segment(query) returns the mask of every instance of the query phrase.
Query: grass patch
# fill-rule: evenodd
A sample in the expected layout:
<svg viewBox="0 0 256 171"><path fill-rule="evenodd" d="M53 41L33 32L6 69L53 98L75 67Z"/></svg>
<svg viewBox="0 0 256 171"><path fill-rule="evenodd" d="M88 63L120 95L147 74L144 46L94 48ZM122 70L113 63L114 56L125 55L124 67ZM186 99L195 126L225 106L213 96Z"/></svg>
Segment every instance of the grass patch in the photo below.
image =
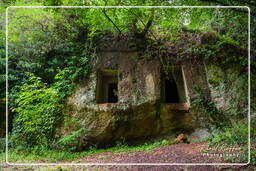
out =
<svg viewBox="0 0 256 171"><path fill-rule="evenodd" d="M0 165L4 164L5 162L5 153L1 152L0 153Z"/></svg>
<svg viewBox="0 0 256 171"><path fill-rule="evenodd" d="M40 148L42 149L35 148L31 150L25 151L21 151L14 149L10 149L9 154L8 152L9 160L9 161L14 162L25 162L29 161L29 162L33 161L40 162L52 162L65 161L69 161L74 160L83 156L85 156L93 154L97 154L107 152L118 152L139 151L146 151L151 152L154 148L169 144L167 140L163 140L150 144L146 143L142 145L132 146L130 146L126 144L117 144L116 146L109 148L105 149L101 149L91 148L89 150L80 152L72 152L60 151L45 149Z"/></svg>

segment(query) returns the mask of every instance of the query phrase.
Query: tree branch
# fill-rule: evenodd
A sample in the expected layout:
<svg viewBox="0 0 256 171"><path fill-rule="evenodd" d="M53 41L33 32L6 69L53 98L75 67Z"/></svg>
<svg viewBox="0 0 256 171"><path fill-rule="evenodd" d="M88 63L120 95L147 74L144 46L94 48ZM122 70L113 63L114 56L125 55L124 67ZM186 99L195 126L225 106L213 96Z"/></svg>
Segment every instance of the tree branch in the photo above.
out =
<svg viewBox="0 0 256 171"><path fill-rule="evenodd" d="M145 28L146 26L146 25L140 17L135 13L131 10L130 12L135 16L136 16L137 19L142 23ZM151 30L149 30L150 33L154 38L157 42L159 41Z"/></svg>
<svg viewBox="0 0 256 171"><path fill-rule="evenodd" d="M112 23L119 33L120 34L122 34L122 32L118 27L108 15L107 16L106 10L104 7L102 11L103 12L106 18ZM105 7L107 5L107 1L105 1Z"/></svg>
<svg viewBox="0 0 256 171"><path fill-rule="evenodd" d="M141 32L141 35L144 37L147 33L149 30L149 29L151 26L153 22L153 17L154 17L153 13L152 13L146 25L145 26L144 30Z"/></svg>
<svg viewBox="0 0 256 171"><path fill-rule="evenodd" d="M48 31L48 27L44 22L44 24L39 21L38 21L35 19L29 16L21 16L19 17L18 18L18 19L25 18L27 19L28 18L37 24L40 25L42 31L45 32L50 32Z"/></svg>

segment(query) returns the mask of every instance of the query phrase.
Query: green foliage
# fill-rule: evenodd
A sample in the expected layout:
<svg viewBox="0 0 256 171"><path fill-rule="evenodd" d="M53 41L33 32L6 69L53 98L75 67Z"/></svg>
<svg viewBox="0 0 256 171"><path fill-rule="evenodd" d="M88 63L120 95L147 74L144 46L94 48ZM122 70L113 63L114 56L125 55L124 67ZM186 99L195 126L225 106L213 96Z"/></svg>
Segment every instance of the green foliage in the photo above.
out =
<svg viewBox="0 0 256 171"><path fill-rule="evenodd" d="M86 76L90 71L90 67L88 63L88 59L75 56L72 56L73 61L70 61L68 66L62 70L59 70L59 71L54 78L56 80L54 84L53 85L54 88L58 90L58 98L61 100L65 98L66 96L70 95L73 89L73 81L74 81L81 76ZM78 62L80 63L75 63Z"/></svg>
<svg viewBox="0 0 256 171"><path fill-rule="evenodd" d="M235 40L231 38L224 35L224 36L215 31L209 31L205 33L204 33L201 44L191 45L191 47L187 50L188 54L205 59L207 61L214 62L223 66L231 64L238 64L242 66L248 66L248 64L247 47L243 45L245 44L240 44Z"/></svg>
<svg viewBox="0 0 256 171"><path fill-rule="evenodd" d="M256 149L254 148L252 148L251 151L251 164L255 166L256 166Z"/></svg>
<svg viewBox="0 0 256 171"><path fill-rule="evenodd" d="M251 132L250 138L251 140L251 164L256 166L256 142L254 141L256 138L256 118L254 117L255 118L251 118L251 130L250 128Z"/></svg>
<svg viewBox="0 0 256 171"><path fill-rule="evenodd" d="M0 138L0 154L5 151L6 139L7 138Z"/></svg>
<svg viewBox="0 0 256 171"><path fill-rule="evenodd" d="M237 145L241 147L240 158L236 159L233 159L227 158L227 160L231 160L231 162L248 162L248 155L247 157L248 151L248 123L244 121L239 121L241 122L233 123L232 127L227 128L222 132L221 133L214 136L209 139L209 145L210 147L214 147L218 146L222 144L228 147L233 147L231 146ZM256 123L252 121L251 133L250 137L251 141L251 157L250 155L251 160L250 164L255 165L256 165L256 152L255 145L256 147L255 141L253 141L256 137L255 125Z"/></svg>
<svg viewBox="0 0 256 171"><path fill-rule="evenodd" d="M5 71L5 59L1 57L1 53L0 55L0 72L1 70L0 75L0 86L1 84L0 91L0 98L6 97L5 96L5 92L6 90L5 91L6 86L5 88L6 79L6 75L4 74L7 74L3 71Z"/></svg>
<svg viewBox="0 0 256 171"><path fill-rule="evenodd" d="M230 128L224 128L224 131L221 133L215 136L211 139L210 146L213 146L224 143L230 146L237 144L240 145L247 145L248 141L248 125L243 122L239 122L241 123L233 123L232 127Z"/></svg>
<svg viewBox="0 0 256 171"><path fill-rule="evenodd" d="M214 87L218 87L220 84L222 80L222 79L218 77L214 77L216 78L209 79L209 83Z"/></svg>
<svg viewBox="0 0 256 171"><path fill-rule="evenodd" d="M195 107L202 116L206 116L210 121L209 120L210 124L211 124L216 127L216 128L221 130L230 125L230 120L227 116L223 114L223 111L219 110L215 105L215 103L204 98L203 95L202 90L198 87L194 87L195 95L196 96L193 100L192 98L191 105ZM210 126L212 125L209 125L209 129L214 129L210 127Z"/></svg>
<svg viewBox="0 0 256 171"><path fill-rule="evenodd" d="M31 149L21 150L23 151L13 148L12 147L8 153L9 155L9 160L14 162L17 161L25 161L23 162L32 161L37 161L39 160L45 162L51 162L67 160L73 160L80 157L84 155L84 153L80 153L61 151L56 151L45 148L38 148L35 150Z"/></svg>
<svg viewBox="0 0 256 171"><path fill-rule="evenodd" d="M14 121L13 140L13 144L17 144L19 142L24 142L25 144L30 146L42 144L46 144L52 137L57 123L61 120L62 112L65 102L65 97L68 96L72 92L73 86L72 82L80 76L86 76L89 72L90 68L88 64L88 58L82 57L72 56L70 61L67 62L67 66L63 70L59 70L59 72L55 77L55 83L50 86L42 82L42 79L30 73L26 73L27 80L24 81L22 86L17 86L12 89L12 94L11 99L15 99L14 105L12 105L13 110L12 111L16 113Z"/></svg>
<svg viewBox="0 0 256 171"><path fill-rule="evenodd" d="M85 128L80 128L79 130L75 131L74 130L71 134L61 138L58 140L57 145L61 150L66 151L77 151L80 145L82 138L85 134Z"/></svg>
<svg viewBox="0 0 256 171"><path fill-rule="evenodd" d="M19 93L17 99L14 101L17 103L17 107L12 110L17 113L14 120L14 128L13 133L17 143L15 144L19 144L19 142L25 142L28 146L32 145L36 145L44 143L51 139L55 129L56 124L59 122L61 115L61 110L63 106L58 100L58 91L52 87L48 88L44 83L42 83L41 79L33 75L34 74L27 73L28 78L23 86L19 86Z"/></svg>
<svg viewBox="0 0 256 171"><path fill-rule="evenodd" d="M158 141L153 143L145 143L141 145L133 146L129 146L127 143L118 141L117 143L116 141L116 146L114 147L109 148L107 151L108 151L108 150L117 152L122 151L147 151L149 152L158 147L166 145L172 145L168 143L170 142L166 140L160 140L162 141ZM96 151L98 150L96 149L95 149Z"/></svg>

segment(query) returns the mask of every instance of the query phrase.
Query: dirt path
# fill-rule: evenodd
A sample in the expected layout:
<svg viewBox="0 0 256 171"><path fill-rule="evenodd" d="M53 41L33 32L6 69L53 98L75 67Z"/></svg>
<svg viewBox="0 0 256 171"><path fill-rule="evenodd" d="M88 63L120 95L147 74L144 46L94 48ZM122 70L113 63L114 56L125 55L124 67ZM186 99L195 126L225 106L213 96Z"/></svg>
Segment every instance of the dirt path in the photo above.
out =
<svg viewBox="0 0 256 171"><path fill-rule="evenodd" d="M83 157L76 161L74 162L82 163L80 162L103 163L158 163L194 163L225 162L220 158L218 157L210 158L204 155L201 151L202 149L207 147L207 143L193 143L189 144L182 143L173 145L170 146L168 145L153 149L152 151L141 151L121 152L117 153L109 152L101 153Z"/></svg>
<svg viewBox="0 0 256 171"><path fill-rule="evenodd" d="M209 157L204 155L201 150L206 148L208 144L200 142L202 143L194 143L188 144L182 143L169 146L164 146L156 148L151 151L140 151L118 152L105 152L98 154L94 154L79 158L79 159L72 161L72 163L153 163L215 163L224 163L225 161L220 157ZM140 171L151 171L178 170L189 170L202 171L221 170L225 170L229 169L234 170L253 170L253 166L247 166L238 167L230 166L181 166L174 165L176 166L87 166L89 167L81 166L50 166L46 167L40 166L38 167L42 170L61 170L66 168L68 170L99 170L97 171L106 170L121 171L125 170ZM11 166L6 166L1 169L6 170L36 170L39 168L33 167L29 167L23 168Z"/></svg>

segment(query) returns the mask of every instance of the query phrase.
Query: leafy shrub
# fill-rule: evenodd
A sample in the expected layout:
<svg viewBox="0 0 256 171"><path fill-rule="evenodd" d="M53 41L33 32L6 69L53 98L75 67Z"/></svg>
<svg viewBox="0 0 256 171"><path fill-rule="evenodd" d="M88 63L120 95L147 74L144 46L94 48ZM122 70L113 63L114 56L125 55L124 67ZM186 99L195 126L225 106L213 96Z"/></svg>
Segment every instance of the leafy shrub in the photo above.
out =
<svg viewBox="0 0 256 171"><path fill-rule="evenodd" d="M20 144L20 142L25 142L28 146L32 145L45 144L50 139L51 139L54 132L54 129L59 120L60 120L61 112L63 105L59 103L58 92L53 86L49 88L42 82L40 78L33 75L34 74L26 73L29 77L27 81L21 86L19 86L20 91L15 101L18 105L12 110L17 113L14 118L13 131L14 136L13 141L17 140L17 144Z"/></svg>
<svg viewBox="0 0 256 171"><path fill-rule="evenodd" d="M240 155L239 161L233 161L236 162L247 162L248 160L248 155L247 157L248 151L248 123L243 121L239 121L241 122L233 123L233 128L225 128L225 131L215 136L210 139L209 146L217 146L221 144L224 144L228 146L238 145L240 146L242 151L241 152L241 153L246 155ZM256 123L254 122L252 122L251 133L251 163L249 164L256 165L256 146L255 141L253 141L256 137L256 129L255 131Z"/></svg>
<svg viewBox="0 0 256 171"><path fill-rule="evenodd" d="M246 145L248 142L248 125L242 122L237 122L239 123L233 123L233 127L231 128L224 128L224 131L221 133L215 136L211 139L210 145L212 146L217 145L223 143L227 144L228 145L236 145L234 144L242 145Z"/></svg>
<svg viewBox="0 0 256 171"><path fill-rule="evenodd" d="M73 87L73 81L80 76L85 76L90 72L89 59L85 56L89 54L82 54L82 56L73 56L69 59L65 61L67 65L63 70L59 69L57 73L54 78L54 83L50 86L43 82L41 78L36 76L30 72L25 74L26 79L23 81L23 85L12 88L10 98L12 111L15 115L13 122L13 130L11 138L11 141L14 147L15 145L24 146L22 147L43 145L48 146L49 142L53 141L53 136L56 126L62 117L62 110L64 106L66 97L72 93Z"/></svg>
<svg viewBox="0 0 256 171"><path fill-rule="evenodd" d="M5 151L6 141L6 139L4 138L0 138L0 153Z"/></svg>
<svg viewBox="0 0 256 171"><path fill-rule="evenodd" d="M89 57L85 57L89 54L85 54L82 56L72 56L71 59L67 60L66 61L67 65L64 69L60 70L59 71L54 77L55 81L53 86L58 90L59 94L58 93L59 100L61 100L65 98L67 96L71 94L73 87L73 86L72 82L81 76L86 76L90 72Z"/></svg>
<svg viewBox="0 0 256 171"><path fill-rule="evenodd" d="M75 131L74 131L69 135L59 139L57 143L57 144L59 147L61 149L65 151L67 150L68 151L77 151L80 146L80 143L82 138L81 138L85 133L85 128L80 128L79 130Z"/></svg>
<svg viewBox="0 0 256 171"><path fill-rule="evenodd" d="M251 164L256 166L256 150L254 146L251 150Z"/></svg>

